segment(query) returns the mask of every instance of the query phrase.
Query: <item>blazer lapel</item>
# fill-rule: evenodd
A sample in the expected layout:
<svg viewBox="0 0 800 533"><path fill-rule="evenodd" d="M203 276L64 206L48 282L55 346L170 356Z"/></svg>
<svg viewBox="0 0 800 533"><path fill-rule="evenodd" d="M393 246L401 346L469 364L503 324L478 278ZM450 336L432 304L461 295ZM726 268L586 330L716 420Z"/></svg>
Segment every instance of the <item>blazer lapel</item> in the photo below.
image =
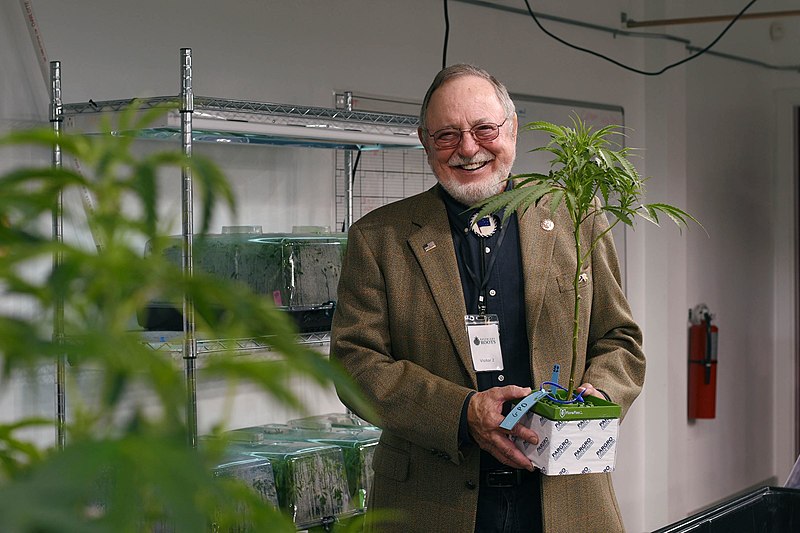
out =
<svg viewBox="0 0 800 533"><path fill-rule="evenodd" d="M415 210L411 214L412 223L418 226L417 230L410 235L407 241L422 270L444 323L462 363L470 376L473 386L477 388L477 381L473 366L467 337L465 333L464 318L466 313L457 260L448 218L444 205L438 194L438 185L428 192L423 202L418 203Z"/></svg>
<svg viewBox="0 0 800 533"><path fill-rule="evenodd" d="M546 290L548 275L552 261L556 230L554 230L549 208L549 202L540 201L539 205L528 209L523 216L518 210L521 255L524 281L524 287L526 316L528 324L528 335L531 354L531 361L534 361L535 336ZM533 376L534 381L540 377Z"/></svg>

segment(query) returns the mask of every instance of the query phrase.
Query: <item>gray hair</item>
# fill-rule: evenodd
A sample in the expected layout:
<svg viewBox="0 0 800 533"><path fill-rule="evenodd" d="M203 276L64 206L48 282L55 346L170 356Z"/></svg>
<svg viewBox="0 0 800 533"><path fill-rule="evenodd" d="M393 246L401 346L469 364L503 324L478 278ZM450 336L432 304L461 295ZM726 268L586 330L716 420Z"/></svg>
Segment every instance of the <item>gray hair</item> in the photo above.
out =
<svg viewBox="0 0 800 533"><path fill-rule="evenodd" d="M422 130L427 131L426 116L430 100L434 92L449 80L464 76L475 76L484 79L492 84L499 101L505 111L507 117L511 117L515 112L515 106L505 86L494 77L482 68L468 64L454 64L442 70L437 74L429 88L424 98L420 112L419 125Z"/></svg>

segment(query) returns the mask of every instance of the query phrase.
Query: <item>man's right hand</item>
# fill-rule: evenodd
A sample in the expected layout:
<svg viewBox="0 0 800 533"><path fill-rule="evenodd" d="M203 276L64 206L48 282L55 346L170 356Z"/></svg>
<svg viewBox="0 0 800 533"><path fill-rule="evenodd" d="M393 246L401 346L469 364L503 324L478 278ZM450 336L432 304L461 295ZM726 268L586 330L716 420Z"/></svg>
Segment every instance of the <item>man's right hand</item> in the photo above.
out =
<svg viewBox="0 0 800 533"><path fill-rule="evenodd" d="M508 386L491 388L485 391L475 393L470 399L467 411L467 419L470 435L480 448L490 453L503 464L515 468L533 471L533 466L531 462L516 446L508 437L512 435L529 443L535 445L540 441L536 432L517 423L511 431L501 428L500 424L504 418L502 412L503 404L508 401L515 400L520 400L532 393L531 388L525 388L513 385Z"/></svg>

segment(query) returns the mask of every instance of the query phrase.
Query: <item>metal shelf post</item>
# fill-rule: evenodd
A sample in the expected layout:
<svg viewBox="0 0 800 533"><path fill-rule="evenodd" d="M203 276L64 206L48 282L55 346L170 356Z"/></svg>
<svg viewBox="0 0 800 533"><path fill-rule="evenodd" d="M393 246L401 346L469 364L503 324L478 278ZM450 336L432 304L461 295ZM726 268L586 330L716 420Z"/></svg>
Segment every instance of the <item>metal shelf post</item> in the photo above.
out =
<svg viewBox="0 0 800 533"><path fill-rule="evenodd" d="M65 390L66 372L66 355L59 350L56 363L56 372L57 436L57 447L62 450L66 444L66 394ZM63 113L61 87L61 66L60 61L50 61L50 95L49 118L55 136L60 138L63 119ZM53 341L58 347L63 346L64 340L64 296L58 295L54 304L53 327ZM63 243L63 192L59 191L52 213L52 233L54 242L58 244ZM62 156L60 144L54 143L52 154L52 167L56 169L62 169ZM58 249L53 255L53 270L59 269L63 261L63 253Z"/></svg>
<svg viewBox="0 0 800 533"><path fill-rule="evenodd" d="M196 379L197 341L195 331L195 318L193 301L190 295L184 293L183 304L183 326L184 336L183 351L185 363L185 374L187 394L187 409L186 413L189 445L193 448L197 446L198 429L197 422L197 386ZM187 158L192 157L192 115L194 108L192 85L192 57L190 48L182 48L180 52L181 64L181 85L180 104L182 151ZM184 277L190 278L193 274L193 188L191 167L187 163L182 166L182 223L183 251L182 260Z"/></svg>
<svg viewBox="0 0 800 533"><path fill-rule="evenodd" d="M347 231L353 222L353 198L354 174L355 170L353 162L353 150L344 150L344 162L345 192L345 206L344 231ZM345 103L345 110L349 112L353 111L353 96L351 91L344 92Z"/></svg>

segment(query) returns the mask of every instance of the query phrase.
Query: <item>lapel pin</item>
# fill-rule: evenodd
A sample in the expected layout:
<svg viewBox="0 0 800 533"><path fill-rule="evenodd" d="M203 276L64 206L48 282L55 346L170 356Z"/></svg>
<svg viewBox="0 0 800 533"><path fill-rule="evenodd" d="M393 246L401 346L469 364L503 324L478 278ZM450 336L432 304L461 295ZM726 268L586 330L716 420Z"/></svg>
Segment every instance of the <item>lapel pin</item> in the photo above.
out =
<svg viewBox="0 0 800 533"><path fill-rule="evenodd" d="M426 253L427 252L435 248L436 248L436 246L435 242L431 241L424 245L423 249Z"/></svg>
<svg viewBox="0 0 800 533"><path fill-rule="evenodd" d="M550 231L554 229L554 222L550 219L543 219L540 225L542 229L546 231Z"/></svg>
<svg viewBox="0 0 800 533"><path fill-rule="evenodd" d="M486 238L494 235L498 228L498 220L496 216L490 214L485 216L480 219L477 218L477 212L471 218L469 222L469 227L472 232L479 237Z"/></svg>

